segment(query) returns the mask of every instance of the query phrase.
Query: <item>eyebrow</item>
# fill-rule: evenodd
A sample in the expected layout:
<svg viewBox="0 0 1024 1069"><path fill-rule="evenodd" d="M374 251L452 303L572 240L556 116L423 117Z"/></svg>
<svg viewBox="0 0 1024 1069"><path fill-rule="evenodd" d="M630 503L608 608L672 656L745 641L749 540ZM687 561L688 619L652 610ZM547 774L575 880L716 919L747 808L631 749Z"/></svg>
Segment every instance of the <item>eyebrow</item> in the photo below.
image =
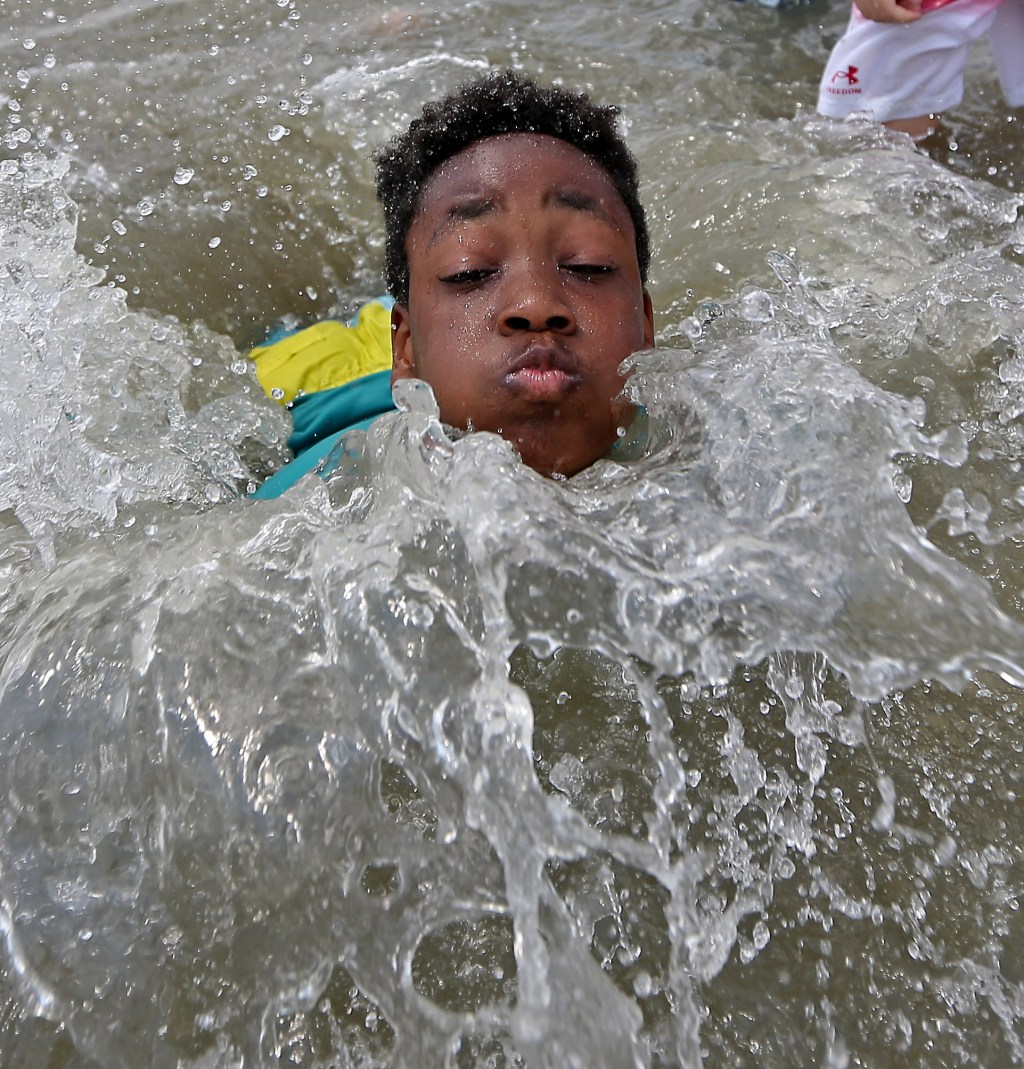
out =
<svg viewBox="0 0 1024 1069"><path fill-rule="evenodd" d="M433 243L459 223L479 219L498 210L502 201L500 195L473 197L458 201L449 207L443 219L434 230L429 240ZM600 199L577 189L556 188L545 196L542 203L551 203L597 217L616 229L621 229L620 224L604 206Z"/></svg>
<svg viewBox="0 0 1024 1069"><path fill-rule="evenodd" d="M435 241L459 222L471 221L482 217L495 211L498 206L498 201L493 197L476 197L459 201L450 206L441 221L431 235L431 242Z"/></svg>
<svg viewBox="0 0 1024 1069"><path fill-rule="evenodd" d="M551 196L545 198L545 202L553 201L557 204L584 213L594 215L618 229L619 225L609 212L605 208L599 199L579 190L571 189L556 189Z"/></svg>

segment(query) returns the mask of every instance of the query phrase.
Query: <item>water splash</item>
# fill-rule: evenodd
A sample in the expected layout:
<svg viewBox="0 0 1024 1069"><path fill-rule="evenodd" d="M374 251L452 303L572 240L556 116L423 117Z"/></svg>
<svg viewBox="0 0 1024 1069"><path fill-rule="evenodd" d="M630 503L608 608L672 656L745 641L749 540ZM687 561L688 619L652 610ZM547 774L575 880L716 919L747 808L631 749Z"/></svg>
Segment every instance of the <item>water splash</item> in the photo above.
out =
<svg viewBox="0 0 1024 1069"><path fill-rule="evenodd" d="M0 179L0 213L5 221L0 251L0 344L5 382L0 452L0 509L11 511L52 561L55 532L97 523L112 525L125 508L141 501L186 501L202 505L234 497L252 476L280 457L285 425L279 411L265 401L246 364L233 373L239 357L231 343L198 325L190 326L127 311L123 292L102 282L102 272L85 266L74 250L77 208L61 187L67 164L29 155L7 164Z"/></svg>
<svg viewBox="0 0 1024 1069"><path fill-rule="evenodd" d="M628 463L604 462L566 484L539 479L495 436L447 434L427 390L406 383L396 413L350 441L333 480L308 479L278 502L246 503L237 492L272 459L282 430L224 338L130 310L73 256L74 212L51 165L31 159L4 173L20 225L4 231L5 400L36 432L2 439L7 491L0 640L0 919L7 962L4 1050L107 1066L609 1066L1020 1063L1020 855L1021 627L970 550L937 542L962 530L1014 560L1005 468L1015 457L1013 387L1019 266L999 253L1006 233L969 186L943 210L978 214L980 236L903 288L818 276L786 252L768 253L764 278L689 311L688 347L637 356L632 386L650 421L646 455ZM983 421L958 368L988 361Z"/></svg>
<svg viewBox="0 0 1024 1069"><path fill-rule="evenodd" d="M19 990L104 1065L272 1064L286 1042L297 1050L339 1010L324 993L357 991L388 1030L361 1028L361 1042L383 1064L436 1065L497 1043L532 1065L698 1064L702 1032L698 981L713 985L735 959L752 966L778 938L771 918L781 882L811 870L833 913L871 916L871 897L860 900L823 868L820 790L835 770L834 746L864 758L865 726L852 692L873 699L926 677L963 685L986 659L1015 672L1020 635L975 576L934 549L909 519L887 476L895 453L944 454L918 427L917 408L872 387L815 340L740 339L701 359L672 350L638 359L634 385L651 418L649 458L630 465L605 463L566 485L524 471L508 444L486 434L450 441L422 389L350 447L341 473L327 485L309 479L284 500L174 517L68 554L35 587L2 674L5 932ZM783 778L727 682L767 657L763 691L784 711L792 764ZM698 708L725 725L719 756L698 758L691 735ZM767 856L750 847L744 814L764 813ZM898 827L898 792L884 792L880 836ZM937 604L944 619L921 644L913 622ZM542 695L569 694L553 719ZM821 650L807 663L788 650Z"/></svg>

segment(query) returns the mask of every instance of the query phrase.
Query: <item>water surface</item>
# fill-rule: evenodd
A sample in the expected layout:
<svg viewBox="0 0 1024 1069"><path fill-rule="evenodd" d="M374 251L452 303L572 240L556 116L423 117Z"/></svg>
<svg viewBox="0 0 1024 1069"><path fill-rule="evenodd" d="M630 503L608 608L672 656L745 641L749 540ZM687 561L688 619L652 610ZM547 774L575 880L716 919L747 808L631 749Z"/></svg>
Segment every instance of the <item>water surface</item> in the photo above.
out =
<svg viewBox="0 0 1024 1069"><path fill-rule="evenodd" d="M1024 1063L1021 768L1024 295L1021 114L1005 110L987 54L972 54L967 98L926 153L866 123L830 124L812 115L817 73L846 16L840 6L518 3L305 6L295 3L12 2L0 55L0 409L0 916L5 945L0 1063L30 1067L453 1066L1009 1066ZM328 485L311 480L277 502L247 503L244 491L283 461L288 420L261 395L243 353L271 324L346 313L378 291L381 235L368 154L433 96L480 70L511 63L621 103L651 216L660 350L637 358L632 387L651 415L649 454L556 484L523 469L507 445L485 434L451 441L423 393L411 389Z"/></svg>

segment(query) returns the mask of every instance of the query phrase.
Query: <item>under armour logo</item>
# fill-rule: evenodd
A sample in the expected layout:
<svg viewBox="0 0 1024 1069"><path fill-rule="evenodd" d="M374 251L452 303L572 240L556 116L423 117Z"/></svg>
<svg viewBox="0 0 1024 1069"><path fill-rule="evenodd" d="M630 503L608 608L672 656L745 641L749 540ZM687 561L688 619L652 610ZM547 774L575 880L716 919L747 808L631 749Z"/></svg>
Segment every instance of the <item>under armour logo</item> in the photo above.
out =
<svg viewBox="0 0 1024 1069"><path fill-rule="evenodd" d="M858 68L851 65L845 70L836 71L833 75L831 80L833 85L838 81L843 81L848 85L854 85L858 84L859 80L857 76L858 72Z"/></svg>

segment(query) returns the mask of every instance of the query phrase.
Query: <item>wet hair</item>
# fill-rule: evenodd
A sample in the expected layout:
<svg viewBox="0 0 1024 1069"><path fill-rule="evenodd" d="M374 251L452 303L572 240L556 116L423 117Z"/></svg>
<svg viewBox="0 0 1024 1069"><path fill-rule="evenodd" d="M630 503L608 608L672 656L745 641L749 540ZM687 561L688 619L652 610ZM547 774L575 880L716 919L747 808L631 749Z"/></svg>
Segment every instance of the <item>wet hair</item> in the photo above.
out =
<svg viewBox="0 0 1024 1069"><path fill-rule="evenodd" d="M390 293L403 305L409 301L409 267L404 243L419 208L420 198L432 175L444 162L479 140L510 133L532 133L553 136L577 148L606 171L632 218L641 279L646 283L650 261L649 238L644 210L639 198L637 163L617 127L618 107L595 104L587 94L555 86L543 87L525 75L507 69L467 83L441 99L425 104L421 116L413 120L407 129L375 152L377 195L385 214L384 278Z"/></svg>

